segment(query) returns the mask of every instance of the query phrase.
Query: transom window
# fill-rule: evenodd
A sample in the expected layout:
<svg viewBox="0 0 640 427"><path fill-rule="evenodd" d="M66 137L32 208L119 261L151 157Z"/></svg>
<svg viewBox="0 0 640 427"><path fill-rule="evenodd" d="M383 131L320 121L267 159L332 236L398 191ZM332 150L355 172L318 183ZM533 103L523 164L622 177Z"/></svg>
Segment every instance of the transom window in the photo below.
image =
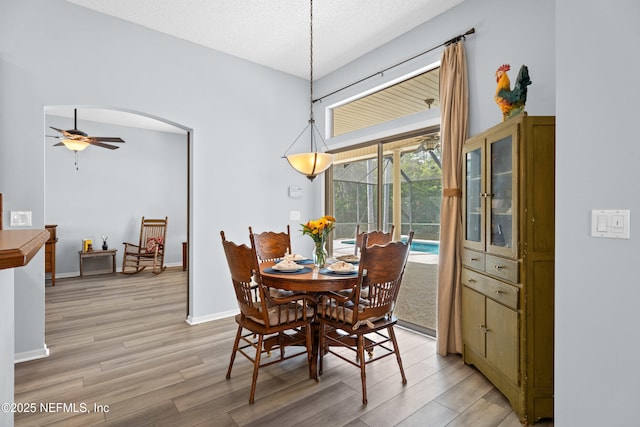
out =
<svg viewBox="0 0 640 427"><path fill-rule="evenodd" d="M432 108L439 107L439 67L437 67L408 79L336 107L332 111L332 136L337 136L403 117Z"/></svg>

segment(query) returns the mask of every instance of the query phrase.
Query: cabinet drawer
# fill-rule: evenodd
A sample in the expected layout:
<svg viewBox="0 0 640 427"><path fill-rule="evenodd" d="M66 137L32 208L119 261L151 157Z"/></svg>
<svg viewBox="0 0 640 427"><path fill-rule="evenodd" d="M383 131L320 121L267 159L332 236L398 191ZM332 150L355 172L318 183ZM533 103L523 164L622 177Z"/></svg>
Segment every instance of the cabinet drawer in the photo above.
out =
<svg viewBox="0 0 640 427"><path fill-rule="evenodd" d="M484 271L492 275L513 283L518 283L518 262L516 261L490 255L486 255L485 267Z"/></svg>
<svg viewBox="0 0 640 427"><path fill-rule="evenodd" d="M484 253L471 250L467 249L463 249L462 258L462 264L469 267L477 270L484 271L485 267L485 255Z"/></svg>
<svg viewBox="0 0 640 427"><path fill-rule="evenodd" d="M516 287L471 270L463 269L462 272L462 284L481 293L489 298L517 311L518 305L518 295L519 289Z"/></svg>

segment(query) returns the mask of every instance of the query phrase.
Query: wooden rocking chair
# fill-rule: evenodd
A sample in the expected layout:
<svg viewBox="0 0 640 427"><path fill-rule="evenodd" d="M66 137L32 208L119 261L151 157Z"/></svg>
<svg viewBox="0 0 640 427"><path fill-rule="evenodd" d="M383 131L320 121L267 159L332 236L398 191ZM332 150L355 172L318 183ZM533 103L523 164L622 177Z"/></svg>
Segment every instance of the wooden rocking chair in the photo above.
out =
<svg viewBox="0 0 640 427"><path fill-rule="evenodd" d="M148 266L152 266L152 273L159 274L166 268L164 264L164 259L166 236L168 217L161 219L146 219L142 217L139 242L137 245L130 243L124 242L124 255L122 267L122 273L127 274L134 274L143 270Z"/></svg>

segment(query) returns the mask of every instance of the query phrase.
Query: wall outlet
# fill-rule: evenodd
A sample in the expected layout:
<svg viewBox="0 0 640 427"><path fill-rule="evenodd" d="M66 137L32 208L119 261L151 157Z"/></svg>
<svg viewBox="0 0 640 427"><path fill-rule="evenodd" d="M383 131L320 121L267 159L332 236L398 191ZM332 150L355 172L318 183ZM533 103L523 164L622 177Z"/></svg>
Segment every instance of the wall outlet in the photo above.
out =
<svg viewBox="0 0 640 427"><path fill-rule="evenodd" d="M11 211L10 220L10 226L15 227L27 227L32 225L32 211Z"/></svg>
<svg viewBox="0 0 640 427"><path fill-rule="evenodd" d="M596 209L591 212L592 217L591 226L591 236L594 237L615 238L630 239L630 210L602 210Z"/></svg>

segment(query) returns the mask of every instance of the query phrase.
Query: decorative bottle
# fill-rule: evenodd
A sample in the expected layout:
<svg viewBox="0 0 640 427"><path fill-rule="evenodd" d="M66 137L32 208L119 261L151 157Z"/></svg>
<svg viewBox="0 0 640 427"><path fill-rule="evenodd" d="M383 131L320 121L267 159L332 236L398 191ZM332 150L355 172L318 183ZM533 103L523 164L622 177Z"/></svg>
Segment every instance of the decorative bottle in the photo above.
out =
<svg viewBox="0 0 640 427"><path fill-rule="evenodd" d="M504 246L505 244L505 240L504 235L502 229L502 225L498 223L497 228L497 232L494 237L494 245L499 246Z"/></svg>

